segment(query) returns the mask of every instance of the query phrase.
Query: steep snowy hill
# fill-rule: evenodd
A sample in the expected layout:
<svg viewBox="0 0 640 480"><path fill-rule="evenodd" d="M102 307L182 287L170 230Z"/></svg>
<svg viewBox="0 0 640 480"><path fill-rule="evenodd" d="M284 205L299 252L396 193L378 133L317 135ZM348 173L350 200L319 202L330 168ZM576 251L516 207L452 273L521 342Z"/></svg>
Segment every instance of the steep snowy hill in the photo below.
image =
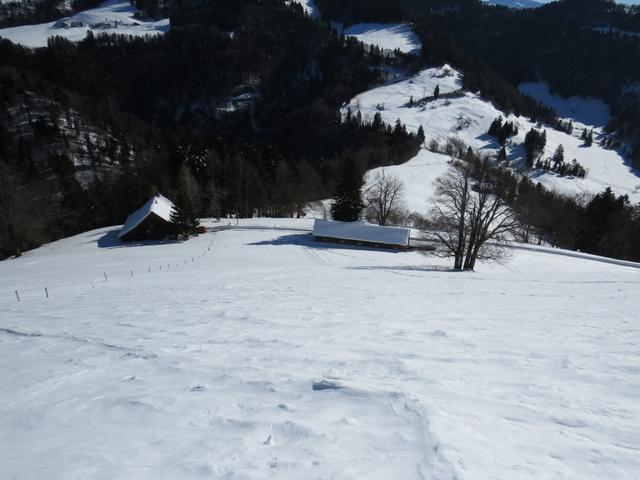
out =
<svg viewBox="0 0 640 480"><path fill-rule="evenodd" d="M640 270L544 253L517 251L504 266L483 264L477 273L460 274L447 271L449 262L415 253L394 253L316 244L303 230L310 222L272 219L256 223L265 227L277 224L284 230L258 229L210 233L184 243L123 246L113 241L117 229L94 231L47 245L18 259L0 262L0 462L3 478L42 479L95 478L176 479L217 478L454 479L462 480L558 478L633 479L640 475L640 410L638 296Z"/></svg>
<svg viewBox="0 0 640 480"><path fill-rule="evenodd" d="M6 38L14 43L34 48L46 46L49 38L56 36L60 36L72 41L79 41L84 39L89 31L97 35L102 33L138 36L165 34L170 28L169 19L155 20L135 17L136 10L128 0L107 0L98 7L80 12L70 17L63 18L57 21L36 25L29 25L0 29L0 37Z"/></svg>
<svg viewBox="0 0 640 480"><path fill-rule="evenodd" d="M499 116L508 117L477 94L462 90L462 75L447 65L440 68L428 69L411 78L362 93L351 100L343 109L343 115L350 109L354 113L360 110L365 120L371 121L376 113L380 113L385 123L394 124L398 118L414 133L422 124L428 144L432 139L443 145L450 137L457 137L475 149L496 155L499 147L498 142L487 134L491 122ZM601 147L597 141L590 147L585 147L579 136L586 125L576 120L572 135L546 127L547 141L543 158L551 157L559 145L563 145L566 159L570 161L574 158L588 170L586 178L561 177L552 172L530 170L529 176L549 188L568 195L595 194L610 186L617 194L628 194L632 201L640 201L640 179L626 162L622 152ZM536 125L522 117L509 116L508 120L513 121L519 129L518 135L511 138L507 150L510 164L521 168L524 164L524 150L522 146L526 133ZM595 128L596 140L603 135L601 128ZM434 93L437 85L440 91L439 98L435 100Z"/></svg>

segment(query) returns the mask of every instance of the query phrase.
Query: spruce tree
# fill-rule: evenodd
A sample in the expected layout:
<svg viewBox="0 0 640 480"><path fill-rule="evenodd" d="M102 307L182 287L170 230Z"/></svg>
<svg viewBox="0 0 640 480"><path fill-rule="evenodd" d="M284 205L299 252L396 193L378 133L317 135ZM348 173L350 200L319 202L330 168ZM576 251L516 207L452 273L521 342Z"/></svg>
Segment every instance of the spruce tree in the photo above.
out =
<svg viewBox="0 0 640 480"><path fill-rule="evenodd" d="M341 177L336 189L335 201L331 207L331 215L334 220L339 221L353 222L358 220L364 207L361 190L364 183L362 175L357 166L353 158L349 157L344 163Z"/></svg>
<svg viewBox="0 0 640 480"><path fill-rule="evenodd" d="M198 213L199 207L199 188L195 179L187 167L183 166L179 171L177 189L174 201L174 208L171 213L170 220L174 225L178 238L186 239L191 235L195 234L199 225Z"/></svg>
<svg viewBox="0 0 640 480"><path fill-rule="evenodd" d="M380 112L376 112L373 119L372 128L377 131L381 129L384 126L382 118Z"/></svg>
<svg viewBox="0 0 640 480"><path fill-rule="evenodd" d="M559 145L556 150L554 154L553 159L556 164L562 164L564 161L564 149L563 145Z"/></svg>

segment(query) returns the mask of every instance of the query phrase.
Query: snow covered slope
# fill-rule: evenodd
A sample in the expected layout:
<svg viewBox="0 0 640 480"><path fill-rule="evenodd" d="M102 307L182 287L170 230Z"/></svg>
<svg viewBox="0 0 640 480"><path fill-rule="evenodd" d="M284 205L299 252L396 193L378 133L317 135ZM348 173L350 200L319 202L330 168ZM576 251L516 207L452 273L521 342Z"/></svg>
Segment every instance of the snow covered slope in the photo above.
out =
<svg viewBox="0 0 640 480"><path fill-rule="evenodd" d="M165 479L235 478L242 479L456 479L461 480L566 478L631 480L640 476L640 367L638 322L640 270L542 253L517 251L505 266L482 264L478 273L459 274L448 271L449 262L417 254L356 250L315 243L308 235L293 228L310 228L312 222L270 219L260 224L285 226L293 230L233 230L201 236L186 243L122 247L113 241L117 228L94 231L48 245L17 259L0 262L0 464L3 478L48 479L90 478Z"/></svg>
<svg viewBox="0 0 640 480"><path fill-rule="evenodd" d="M595 99L587 99L575 96L567 99L551 93L548 85L543 82L527 82L519 85L518 89L543 104L554 109L560 118L567 119L572 119L576 122L583 125L601 129L605 127L611 119L610 109L603 101Z"/></svg>
<svg viewBox="0 0 640 480"><path fill-rule="evenodd" d="M134 18L136 10L128 0L107 0L98 7L80 12L75 15L52 22L35 25L30 25L0 29L0 37L6 38L14 43L34 48L46 46L49 38L56 36L60 36L72 41L79 41L84 39L90 30L96 35L103 33L139 36L164 34L170 29L169 18L157 21L150 19L142 19Z"/></svg>
<svg viewBox="0 0 640 480"><path fill-rule="evenodd" d="M397 49L402 52L418 55L422 48L421 41L412 29L410 25L402 24L384 24L369 23L365 24L358 24L350 26L343 31L345 36L353 37L361 41L367 45L378 45L382 50L393 51Z"/></svg>
<svg viewBox="0 0 640 480"><path fill-rule="evenodd" d="M315 4L314 0L288 0L289 3L299 3L303 8L307 14L308 14L313 18L320 18L320 12Z"/></svg>
<svg viewBox="0 0 640 480"><path fill-rule="evenodd" d="M511 8L515 8L519 9L524 8L535 8L539 7L543 4L535 0L484 0L488 3L492 5L496 5L505 6Z"/></svg>
<svg viewBox="0 0 640 480"><path fill-rule="evenodd" d="M438 153L434 153L427 150L421 150L417 156L403 164L377 168L367 172L365 179L366 183L364 190L373 184L379 171L384 169L386 174L394 176L401 180L404 186L404 201L409 212L416 212L423 215L427 213L430 207L429 202L435 192L435 182L438 178L446 173L449 167L449 157Z"/></svg>
<svg viewBox="0 0 640 480"><path fill-rule="evenodd" d="M496 155L499 147L496 140L487 135L490 124L497 116L507 116L477 94L463 91L461 74L450 67L446 66L428 69L411 78L392 84L382 86L360 94L342 109L344 114L349 107L353 112L360 110L364 118L370 122L378 111L386 123L393 124L399 118L410 131L417 131L422 124L428 142L433 139L443 144L449 137L458 137L473 148ZM593 194L599 193L609 186L618 194L626 194L635 202L640 201L640 179L626 162L621 152L600 147L595 141L593 147L585 148L580 136L584 125L576 121L573 136L547 127L547 142L543 158L552 156L557 147L562 144L568 161L576 158L588 171L586 179L558 176L554 172L531 171L530 176L547 187L568 195ZM534 125L524 117L507 117L519 127L519 134L512 138L508 150L509 158L513 165L524 166L524 150L522 146L526 134ZM435 101L433 95L436 85L440 90L440 97ZM602 133L602 129L596 129L597 139ZM411 96L415 105L410 106Z"/></svg>

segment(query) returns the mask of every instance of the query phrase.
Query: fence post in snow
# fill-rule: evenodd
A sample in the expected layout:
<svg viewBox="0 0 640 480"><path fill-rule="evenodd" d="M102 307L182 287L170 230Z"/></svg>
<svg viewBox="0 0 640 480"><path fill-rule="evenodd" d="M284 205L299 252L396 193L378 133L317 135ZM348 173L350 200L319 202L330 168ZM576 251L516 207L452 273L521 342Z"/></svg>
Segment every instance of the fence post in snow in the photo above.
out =
<svg viewBox="0 0 640 480"><path fill-rule="evenodd" d="M130 274L133 279L134 276L132 269L131 271L130 269Z"/></svg>
<svg viewBox="0 0 640 480"><path fill-rule="evenodd" d="M109 281L108 280L106 272L103 272L104 274L105 281Z"/></svg>
<svg viewBox="0 0 640 480"><path fill-rule="evenodd" d="M151 267L148 267L148 272L151 273Z"/></svg>
<svg viewBox="0 0 640 480"><path fill-rule="evenodd" d="M19 302L21 301L20 298L20 297L17 290L15 290L15 294L17 298L18 303Z"/></svg>
<svg viewBox="0 0 640 480"><path fill-rule="evenodd" d="M49 288L45 287L45 292L46 298L49 298L48 289Z"/></svg>

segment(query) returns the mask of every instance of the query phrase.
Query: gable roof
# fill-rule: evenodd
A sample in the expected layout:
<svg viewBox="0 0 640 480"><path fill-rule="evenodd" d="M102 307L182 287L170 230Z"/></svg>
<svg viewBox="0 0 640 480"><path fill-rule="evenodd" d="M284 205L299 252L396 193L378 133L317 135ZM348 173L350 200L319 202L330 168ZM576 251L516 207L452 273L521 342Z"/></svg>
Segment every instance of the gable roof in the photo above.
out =
<svg viewBox="0 0 640 480"><path fill-rule="evenodd" d="M145 220L149 215L154 214L168 222L170 221L170 216L174 206L172 202L161 194L158 194L150 199L145 205L130 215L121 229L117 238L121 238L125 235L133 230Z"/></svg>
<svg viewBox="0 0 640 480"><path fill-rule="evenodd" d="M406 228L381 226L358 222L341 222L316 219L314 224L313 235L319 237L332 238L353 241L399 246L409 246L410 229Z"/></svg>

